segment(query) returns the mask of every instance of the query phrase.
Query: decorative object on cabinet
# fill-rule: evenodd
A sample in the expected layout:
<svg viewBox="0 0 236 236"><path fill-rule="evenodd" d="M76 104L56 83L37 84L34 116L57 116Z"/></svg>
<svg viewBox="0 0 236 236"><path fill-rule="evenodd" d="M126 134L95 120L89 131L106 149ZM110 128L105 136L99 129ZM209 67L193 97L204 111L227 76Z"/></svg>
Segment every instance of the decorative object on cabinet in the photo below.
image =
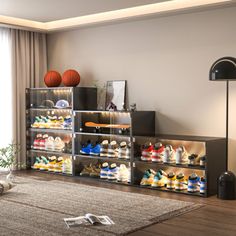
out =
<svg viewBox="0 0 236 236"><path fill-rule="evenodd" d="M67 70L63 73L62 78L62 82L64 86L71 87L76 87L80 82L80 77L79 73L76 70L70 69L68 70Z"/></svg>
<svg viewBox="0 0 236 236"><path fill-rule="evenodd" d="M228 124L229 116L228 118L229 112L229 81L235 81L236 79L236 58L232 57L223 57L214 62L210 69L209 74L209 80L214 81L226 81L226 157L225 170L228 170Z"/></svg>
<svg viewBox="0 0 236 236"><path fill-rule="evenodd" d="M106 110L112 111L116 111L116 110L120 111L126 108L126 82L125 80L123 81L107 81L106 92L106 100L105 104Z"/></svg>
<svg viewBox="0 0 236 236"><path fill-rule="evenodd" d="M60 86L62 79L60 74L56 71L49 71L45 74L44 81L45 85L48 87L56 87Z"/></svg>

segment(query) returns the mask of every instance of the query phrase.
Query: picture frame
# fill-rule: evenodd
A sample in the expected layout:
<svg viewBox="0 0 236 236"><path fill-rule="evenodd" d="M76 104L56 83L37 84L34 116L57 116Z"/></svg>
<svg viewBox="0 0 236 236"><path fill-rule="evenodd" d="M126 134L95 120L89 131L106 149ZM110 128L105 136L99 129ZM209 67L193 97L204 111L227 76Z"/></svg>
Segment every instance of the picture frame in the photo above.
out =
<svg viewBox="0 0 236 236"><path fill-rule="evenodd" d="M125 80L116 80L112 81L107 81L106 88L106 95L105 106L105 110L116 110L120 111L126 109L126 87L127 81Z"/></svg>

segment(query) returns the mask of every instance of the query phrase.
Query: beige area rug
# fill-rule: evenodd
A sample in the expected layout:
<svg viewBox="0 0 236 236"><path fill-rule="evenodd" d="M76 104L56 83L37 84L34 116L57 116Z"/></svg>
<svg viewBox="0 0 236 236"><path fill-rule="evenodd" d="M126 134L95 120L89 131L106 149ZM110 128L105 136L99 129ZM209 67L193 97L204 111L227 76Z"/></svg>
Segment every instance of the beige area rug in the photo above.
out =
<svg viewBox="0 0 236 236"><path fill-rule="evenodd" d="M188 202L167 199L140 194L123 192L110 189L101 188L55 180L50 181L40 180L36 178L27 178L17 177L17 186L7 193L0 197L0 236L19 235L23 236L30 235L56 236L65 235L97 236L112 235L125 235L140 229L200 207L201 205ZM109 215L116 225L108 226L75 227L69 230L64 223L63 218L80 216L87 213L91 213L99 215Z"/></svg>

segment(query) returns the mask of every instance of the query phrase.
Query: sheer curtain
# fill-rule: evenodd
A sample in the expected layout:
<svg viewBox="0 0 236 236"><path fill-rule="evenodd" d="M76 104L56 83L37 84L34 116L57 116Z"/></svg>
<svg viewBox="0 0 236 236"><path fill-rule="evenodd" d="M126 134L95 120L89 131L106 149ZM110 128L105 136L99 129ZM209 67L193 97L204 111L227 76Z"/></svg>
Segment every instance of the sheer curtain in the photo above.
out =
<svg viewBox="0 0 236 236"><path fill-rule="evenodd" d="M0 148L4 147L10 143L11 143L12 139L13 139L12 124L12 116L13 112L12 103L12 87L11 60L11 47L10 34L10 30L6 28L0 28L0 98L1 110L0 121L1 127L0 132L1 130L0 141Z"/></svg>

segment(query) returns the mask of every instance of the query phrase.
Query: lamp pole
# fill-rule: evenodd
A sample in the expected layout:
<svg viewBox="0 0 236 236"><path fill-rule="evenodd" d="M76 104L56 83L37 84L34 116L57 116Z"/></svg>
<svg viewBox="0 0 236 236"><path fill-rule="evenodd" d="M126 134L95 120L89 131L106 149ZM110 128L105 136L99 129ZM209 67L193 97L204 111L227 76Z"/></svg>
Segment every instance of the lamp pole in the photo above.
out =
<svg viewBox="0 0 236 236"><path fill-rule="evenodd" d="M228 125L229 121L229 113L228 115L229 111L229 82L230 81L226 80L226 171L228 171L228 141L229 143L228 138L228 129L229 123Z"/></svg>

